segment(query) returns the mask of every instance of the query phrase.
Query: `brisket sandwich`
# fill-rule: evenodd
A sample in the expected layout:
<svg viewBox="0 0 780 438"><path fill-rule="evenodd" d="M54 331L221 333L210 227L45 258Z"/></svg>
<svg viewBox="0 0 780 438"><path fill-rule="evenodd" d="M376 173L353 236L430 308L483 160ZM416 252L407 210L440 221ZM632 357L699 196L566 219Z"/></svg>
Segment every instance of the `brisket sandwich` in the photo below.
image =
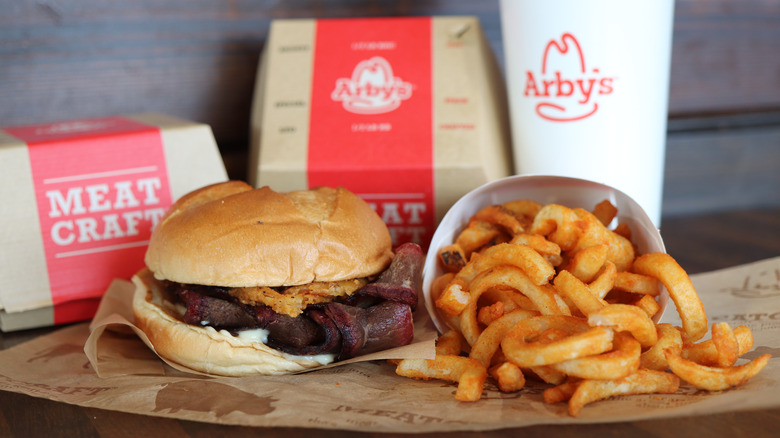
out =
<svg viewBox="0 0 780 438"><path fill-rule="evenodd" d="M243 182L231 181L201 188L182 197L172 206L152 233L145 259L146 267L134 277L137 288L133 304L136 325L147 335L159 356L201 372L222 375L275 374L295 372L364 354L408 344L413 338L412 314L418 302L423 255L419 245L405 244L393 250L387 227L367 203L346 189L325 187L281 194L266 187L255 189Z"/></svg>

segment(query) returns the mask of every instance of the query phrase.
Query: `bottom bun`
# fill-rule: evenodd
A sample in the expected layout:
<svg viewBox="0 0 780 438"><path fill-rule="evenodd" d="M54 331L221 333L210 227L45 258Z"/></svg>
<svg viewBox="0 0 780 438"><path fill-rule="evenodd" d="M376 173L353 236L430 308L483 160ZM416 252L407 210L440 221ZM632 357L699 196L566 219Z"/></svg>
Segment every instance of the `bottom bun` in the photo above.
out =
<svg viewBox="0 0 780 438"><path fill-rule="evenodd" d="M209 326L200 327L184 323L176 315L184 312L178 310L176 305L166 299L163 284L154 278L152 272L144 268L133 277L136 289L133 301L133 308L136 326L146 334L158 355L168 361L203 373L226 376L271 375L285 374L303 371L324 365L328 360L315 360L320 357L292 356L271 348L260 342L242 339L233 335L226 331L218 331Z"/></svg>

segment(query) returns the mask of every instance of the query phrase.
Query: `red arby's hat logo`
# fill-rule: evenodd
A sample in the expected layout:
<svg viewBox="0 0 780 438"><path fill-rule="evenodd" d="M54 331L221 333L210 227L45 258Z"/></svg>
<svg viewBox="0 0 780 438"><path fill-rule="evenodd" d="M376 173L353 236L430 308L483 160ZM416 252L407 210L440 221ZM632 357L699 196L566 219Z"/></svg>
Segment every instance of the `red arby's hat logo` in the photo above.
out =
<svg viewBox="0 0 780 438"><path fill-rule="evenodd" d="M359 62L353 71L351 78L337 78L335 88L330 95L332 100L342 102L344 109L350 112L360 114L378 114L390 112L399 107L402 101L411 97L413 85L394 76L392 68L388 61L382 57L376 56L369 59Z"/></svg>
<svg viewBox="0 0 780 438"><path fill-rule="evenodd" d="M546 45L542 56L540 72L527 71L524 96L540 99L535 108L537 115L547 120L557 122L570 122L585 119L595 114L599 110L598 97L612 94L614 78L601 75L599 68L589 68L583 50L577 38L572 33L563 33L559 40L552 39Z"/></svg>

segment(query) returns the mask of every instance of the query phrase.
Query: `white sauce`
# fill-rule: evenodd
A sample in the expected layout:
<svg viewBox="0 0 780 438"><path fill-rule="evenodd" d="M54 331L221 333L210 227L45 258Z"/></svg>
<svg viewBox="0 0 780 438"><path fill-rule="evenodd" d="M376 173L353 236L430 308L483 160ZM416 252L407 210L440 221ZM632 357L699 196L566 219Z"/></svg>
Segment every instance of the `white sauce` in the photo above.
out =
<svg viewBox="0 0 780 438"><path fill-rule="evenodd" d="M242 341L249 343L259 343L266 344L269 334L268 330L258 328L253 329L248 329L239 331L237 336L233 336L230 332L223 330L220 331L222 334L235 337ZM324 354L299 356L278 352L288 360L302 360L313 361L325 365L332 363L335 359L335 354Z"/></svg>
<svg viewBox="0 0 780 438"><path fill-rule="evenodd" d="M290 360L308 360L316 362L322 365L327 365L331 363L335 360L335 354L327 354L311 355L301 356L289 355L285 353L282 353L284 357Z"/></svg>
<svg viewBox="0 0 780 438"><path fill-rule="evenodd" d="M261 343L265 344L267 341L269 333L268 330L258 328L252 329L242 330L238 332L238 338L244 341L249 342Z"/></svg>

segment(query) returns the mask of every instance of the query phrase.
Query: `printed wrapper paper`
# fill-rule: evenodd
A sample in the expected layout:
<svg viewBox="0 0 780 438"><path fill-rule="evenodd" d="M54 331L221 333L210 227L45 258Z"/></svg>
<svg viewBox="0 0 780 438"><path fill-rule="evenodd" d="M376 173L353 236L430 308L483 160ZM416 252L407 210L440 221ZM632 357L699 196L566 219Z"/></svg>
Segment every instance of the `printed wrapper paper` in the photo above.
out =
<svg viewBox="0 0 780 438"><path fill-rule="evenodd" d="M101 315L105 329L99 338L93 337L87 345L105 377L98 377L83 349L91 331L86 323L71 326L0 352L0 389L79 405L133 413L226 424L273 427L300 427L380 432L416 432L484 430L546 424L611 422L780 407L780 357L780 261L780 257L729 269L691 276L712 321L747 325L754 331L755 346L744 358L751 359L768 352L774 355L765 369L745 385L730 390L711 393L683 384L677 393L669 395L641 395L620 397L587 405L577 418L568 417L566 404L547 405L542 400L543 386L532 382L520 393L502 394L488 383L481 400L473 404L454 401L455 384L438 381L418 381L396 376L393 367L385 361L364 361L302 374L272 377L214 378L179 371L164 364L128 328L127 315L132 286L123 281L114 284L102 303ZM663 319L673 322L676 312L669 308Z"/></svg>

